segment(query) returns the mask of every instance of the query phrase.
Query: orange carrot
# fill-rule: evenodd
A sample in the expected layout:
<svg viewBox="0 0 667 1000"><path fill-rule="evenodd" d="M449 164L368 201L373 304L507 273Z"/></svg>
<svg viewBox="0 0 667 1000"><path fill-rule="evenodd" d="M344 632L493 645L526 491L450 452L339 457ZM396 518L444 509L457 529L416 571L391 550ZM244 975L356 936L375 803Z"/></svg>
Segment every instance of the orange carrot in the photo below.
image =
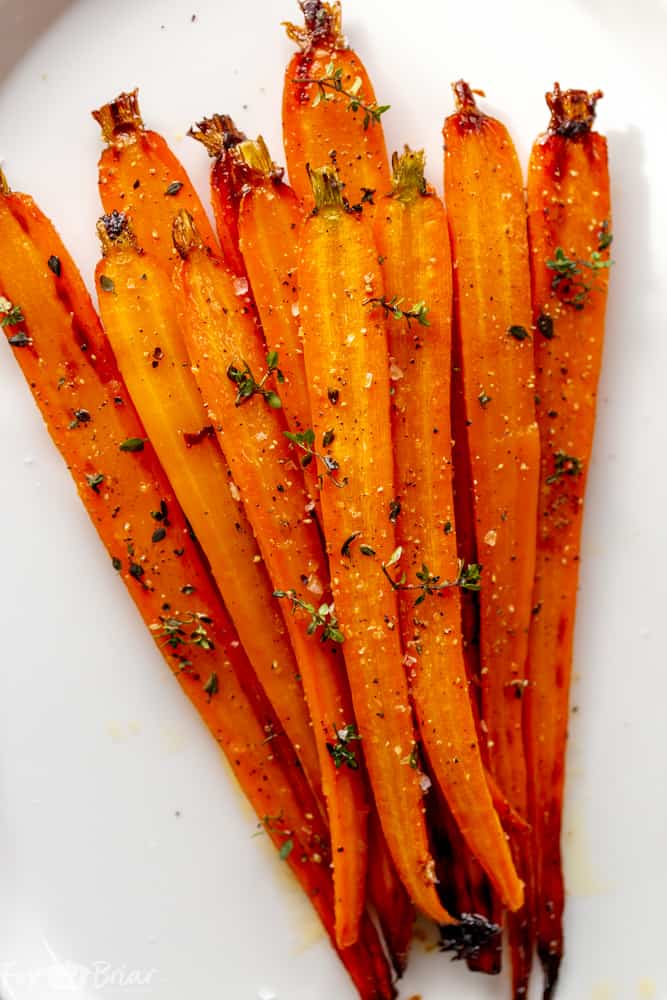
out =
<svg viewBox="0 0 667 1000"><path fill-rule="evenodd" d="M458 111L446 120L444 130L446 156L445 183L453 251L457 316L461 334L468 445L474 482L474 507L478 558L483 567L480 601L480 652L483 724L488 737L484 748L491 773L520 814L527 814L526 770L522 735L522 711L535 556L536 507L539 471L539 437L535 419L529 272L523 182L514 147L504 125L478 110L470 87L461 81L455 87ZM525 995L531 962L530 920L526 907L510 924L514 966L514 996ZM524 844L514 840L514 856L521 875L527 883L530 877Z"/></svg>
<svg viewBox="0 0 667 1000"><path fill-rule="evenodd" d="M452 920L436 898L434 865L427 839L419 771L410 765L417 745L400 645L397 596L380 570L396 548L392 518L393 464L390 432L388 358L382 311L366 301L383 293L371 223L345 211L340 182L332 168L323 168L312 173L317 213L308 218L301 233L299 270L301 315L315 445L322 472L321 505L336 609L345 637L346 664L366 759L378 811L388 845L399 874L416 906L442 923Z"/></svg>
<svg viewBox="0 0 667 1000"><path fill-rule="evenodd" d="M299 198L312 205L312 195L306 167L327 162L330 158L339 169L349 202L372 205L374 193L381 194L388 186L388 160L381 118L389 106L378 105L368 74L357 54L346 45L341 26L341 6L339 0L329 3L318 0L299 0L304 15L305 27L286 24L287 34L299 48L287 66L283 95L283 129L285 152L290 181Z"/></svg>
<svg viewBox="0 0 667 1000"><path fill-rule="evenodd" d="M50 222L27 196L11 193L0 173L0 238L4 250L0 262L0 293L12 303L4 329L54 441L68 465L81 498L116 569L155 640L158 649L224 753L263 826L305 890L331 936L333 925L333 898L326 863L329 857L328 837L307 784L292 763L293 752L283 737L266 740L277 725L188 529L188 525L131 402L80 275ZM390 1000L395 994L377 936L368 918L364 919L361 945L338 952L363 1000Z"/></svg>
<svg viewBox="0 0 667 1000"><path fill-rule="evenodd" d="M219 438L242 496L267 568L281 599L286 625L297 657L313 723L333 845L337 940L341 946L355 941L365 896L367 806L362 772L352 742L357 737L340 644L343 639L324 591L327 578L326 560L300 472L287 438L277 390L281 389L279 359L273 352L266 356L258 327L235 292L233 274L204 247L190 217L185 212L175 220L174 239L183 260L176 275L185 300L185 331L188 351L203 394L210 407Z"/></svg>
<svg viewBox="0 0 667 1000"><path fill-rule="evenodd" d="M392 194L382 200L375 221L376 244L382 259L386 294L378 300L387 317L387 332L394 384L391 409L396 474L394 518L402 556L394 561L410 582L398 584L403 646L411 661L412 693L422 743L433 773L466 840L507 906L514 910L522 907L523 890L487 785L470 702L461 631L460 588L478 589L478 567L458 564L452 482L451 426L449 413L452 293L450 248L444 206L424 178L424 154L407 149L393 159Z"/></svg>
<svg viewBox="0 0 667 1000"><path fill-rule="evenodd" d="M393 966L397 976L401 978L406 968L415 917L415 910L405 888L399 878L395 866L391 857L377 812L373 808L369 817L369 844L368 889L369 897L375 908Z"/></svg>
<svg viewBox="0 0 667 1000"><path fill-rule="evenodd" d="M592 130L596 103L601 94L573 90L561 92L558 83L546 98L552 113L549 129L533 146L528 173L528 204L533 296L537 413L542 442L534 606L529 649L529 696L526 701L526 747L530 769L530 820L534 828L533 842L536 865L536 917L538 950L546 975L545 997L552 996L563 951L562 916L564 903L560 845L569 696L583 506L593 438L597 387L600 373L612 235L606 138Z"/></svg>
<svg viewBox="0 0 667 1000"><path fill-rule="evenodd" d="M207 555L216 581L245 649L287 735L297 750L309 780L317 790L320 782L317 753L297 666L282 619L273 599L271 582L261 560L251 527L240 502L239 494L212 428L212 416L204 407L188 358L172 285L156 258L139 252L124 215L105 216L98 226L104 253L96 272L102 318L118 364L134 402L194 532Z"/></svg>
<svg viewBox="0 0 667 1000"><path fill-rule="evenodd" d="M105 212L121 211L128 216L139 245L156 256L164 264L173 265L175 254L171 237L171 229L174 215L184 206L193 215L205 241L213 249L216 245L215 237L203 207L183 167L159 134L145 129L140 113L136 89L129 93L121 93L116 99L93 113L107 145L99 160L99 190Z"/></svg>
<svg viewBox="0 0 667 1000"><path fill-rule="evenodd" d="M214 212L217 233L223 257L236 277L242 277L247 273L239 247L239 224L238 219L241 195L241 186L236 175L237 169L236 160L233 154L235 147L246 139L245 134L238 129L230 116L216 114L197 123L196 127L190 129L188 134L203 144L213 161L210 186L211 202Z"/></svg>

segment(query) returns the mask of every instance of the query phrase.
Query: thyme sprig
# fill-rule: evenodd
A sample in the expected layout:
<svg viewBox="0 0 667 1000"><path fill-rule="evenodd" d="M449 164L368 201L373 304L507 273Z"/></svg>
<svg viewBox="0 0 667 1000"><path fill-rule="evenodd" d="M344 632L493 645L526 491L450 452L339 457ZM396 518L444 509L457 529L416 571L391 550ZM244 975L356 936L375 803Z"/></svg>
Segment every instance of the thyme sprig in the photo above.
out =
<svg viewBox="0 0 667 1000"><path fill-rule="evenodd" d="M404 297L393 296L390 300L384 295L380 297L371 297L366 299L363 304L366 305L378 305L383 309L386 315L391 315L393 319L398 321L405 320L410 328L412 320L416 320L420 326L429 327L430 323L428 319L428 308L423 300L416 301L408 310L402 307L405 300Z"/></svg>
<svg viewBox="0 0 667 1000"><path fill-rule="evenodd" d="M212 650L216 647L205 626L212 624L212 619L201 612L177 616L159 616L158 622L152 624L150 628L157 640L163 639L161 646L176 649L184 645L193 645L208 651Z"/></svg>
<svg viewBox="0 0 667 1000"><path fill-rule="evenodd" d="M304 452L299 464L305 469L311 464L314 459L319 459L324 467L326 475L336 487L343 488L347 483L347 478L338 479L336 474L339 470L339 464L333 457L321 453L314 448L316 438L312 427L300 432L283 431L286 438ZM332 443L334 438L333 431L327 431L323 437L323 443L325 447Z"/></svg>
<svg viewBox="0 0 667 1000"><path fill-rule="evenodd" d="M322 629L320 636L320 642L332 641L341 645L344 641L344 635L340 629L339 624L334 612L334 605L323 603L317 609L314 605L299 598L295 590L291 589L285 591L281 590L275 590L272 595L279 599L288 599L291 603L292 615L300 610L311 617L306 630L308 635L314 635L318 629Z"/></svg>
<svg viewBox="0 0 667 1000"><path fill-rule="evenodd" d="M335 100L337 93L348 99L347 110L354 113L360 111L364 112L363 125L364 130L375 124L380 123L382 116L391 107L379 105L375 101L371 103L366 102L361 91L363 82L360 76L356 76L351 85L346 88L343 81L344 72L341 67L336 67L334 62L329 62L325 68L323 76L294 79L294 83L302 85L312 84L318 88L312 104L313 109L323 101L328 102Z"/></svg>
<svg viewBox="0 0 667 1000"><path fill-rule="evenodd" d="M243 369L239 368L232 363L227 370L227 377L238 387L234 405L239 406L256 394L261 395L272 409L280 409L283 405L276 391L266 387L267 380L275 374L277 382L282 384L285 380L282 372L278 366L278 352L270 351L266 357L266 371L259 381L254 376L247 361L243 360Z"/></svg>
<svg viewBox="0 0 667 1000"><path fill-rule="evenodd" d="M389 571L391 567L397 565L402 556L402 547L398 546L387 561L381 565L382 571L394 590L420 591L414 602L415 607L424 602L427 596L436 594L452 587L459 587L464 590L477 591L481 590L481 578L482 566L475 563L466 564L463 559L459 559L456 579L451 581L442 580L440 576L432 572L424 562L421 569L416 572L417 583L408 583L406 574L402 573L398 579L394 578Z"/></svg>
<svg viewBox="0 0 667 1000"><path fill-rule="evenodd" d="M17 325L25 320L22 310L20 305L13 305L8 299L0 298L0 311L5 313L0 323L0 328L5 328Z"/></svg>
<svg viewBox="0 0 667 1000"><path fill-rule="evenodd" d="M551 282L551 289L557 293L564 304L569 305L578 310L582 310L596 286L584 279L587 271L593 276L611 267L612 262L610 258L603 258L600 250L593 251L589 260L569 258L561 247L557 247L553 258L546 261L547 268L554 272ZM611 240L609 234L603 233L600 243L602 249L609 247Z"/></svg>
<svg viewBox="0 0 667 1000"><path fill-rule="evenodd" d="M357 770L360 766L354 750L350 745L351 742L361 740L355 725L350 724L335 731L336 738L335 742L331 742L327 741L326 746L336 768L339 769L343 764L353 770Z"/></svg>

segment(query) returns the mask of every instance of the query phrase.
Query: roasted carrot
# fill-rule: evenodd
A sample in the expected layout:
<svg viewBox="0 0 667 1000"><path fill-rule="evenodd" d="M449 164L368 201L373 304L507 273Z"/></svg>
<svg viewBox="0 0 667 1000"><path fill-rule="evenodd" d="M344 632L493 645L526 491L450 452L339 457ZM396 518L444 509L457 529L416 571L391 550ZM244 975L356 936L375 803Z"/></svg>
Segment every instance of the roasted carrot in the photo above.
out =
<svg viewBox="0 0 667 1000"><path fill-rule="evenodd" d="M274 165L262 137L256 141L242 142L234 149L245 187L240 207L239 220L240 244L268 348L279 352L285 381L281 391L286 416L292 430L302 432L311 426L309 402L305 381L305 368L299 315L297 275L298 251L298 232L304 213L293 190L283 180L283 171Z"/></svg>
<svg viewBox="0 0 667 1000"><path fill-rule="evenodd" d="M331 159L338 168L345 186L345 194L350 203L372 206L375 194L381 194L388 185L389 172L386 147L381 119L388 106L378 105L369 76L358 55L348 47L342 32L340 1L327 3L322 0L299 0L305 23L303 27L286 23L287 34L297 45L299 50L290 61L285 74L283 97L283 133L286 159L290 181L299 198L312 205L312 194L307 173L307 164L318 165Z"/></svg>
<svg viewBox="0 0 667 1000"><path fill-rule="evenodd" d="M137 89L129 93L121 93L115 100L93 112L93 116L100 126L106 146L99 160L99 192L105 212L121 211L129 218L139 246L155 255L164 264L173 266L175 255L171 235L172 221L178 210L184 207L193 215L204 240L213 249L216 245L215 237L203 207L186 172L163 138L155 132L145 129L138 104Z"/></svg>
<svg viewBox="0 0 667 1000"><path fill-rule="evenodd" d="M387 844L377 812L373 808L369 817L369 844L368 891L370 900L374 906L392 964L397 976L401 977L405 971L415 918L415 910L405 888L399 878Z"/></svg>
<svg viewBox="0 0 667 1000"><path fill-rule="evenodd" d="M396 567L408 581L398 584L403 648L410 660L411 688L421 740L433 773L466 840L507 906L514 911L522 906L523 890L487 784L470 701L461 630L460 588L478 588L478 567L460 565L457 552L452 481L451 423L449 414L452 298L451 257L444 206L424 177L424 154L406 148L402 156L393 155L392 193L381 200L375 220L376 245L383 262L385 295L375 299L386 314L388 343L394 382L391 410L395 463L395 507L396 537L402 552Z"/></svg>
<svg viewBox="0 0 667 1000"><path fill-rule="evenodd" d="M593 440L597 388L601 364L612 236L606 138L593 130L596 103L602 94L575 90L563 91L557 83L547 99L551 112L550 128L535 142L530 159L527 190L532 280L537 409L542 445L539 491L536 580L529 652L529 694L525 704L526 740L530 780L530 814L536 870L536 918L538 950L546 978L545 998L553 994L563 950L562 919L564 900L560 850L568 708L584 496Z"/></svg>
<svg viewBox="0 0 667 1000"><path fill-rule="evenodd" d="M195 534L208 557L215 578L248 655L286 733L298 751L305 770L315 789L319 788L319 767L312 730L297 666L282 619L272 597L272 587L228 467L212 429L212 415L204 406L188 358L172 283L154 256L140 253L125 217L117 213L104 217L98 227L104 255L97 268L96 277L103 323L128 389Z"/></svg>
<svg viewBox="0 0 667 1000"><path fill-rule="evenodd" d="M310 503L293 449L286 436L277 389L281 389L279 359L273 352L266 355L258 326L235 293L233 273L203 245L190 216L183 212L175 221L174 238L182 260L176 275L185 300L185 334L189 354L203 394L210 407L219 438L244 502L266 565L282 604L285 622L297 657L315 734L333 847L337 938L340 945L355 942L364 901L367 851L366 834L367 807L363 776L352 742L357 737L351 700L340 645L343 639L326 596L327 566L316 523L310 515Z"/></svg>
<svg viewBox="0 0 667 1000"><path fill-rule="evenodd" d="M445 121L445 182L454 264L457 319L460 328L468 446L474 483L473 499L478 557L483 567L480 600L480 652L483 725L488 736L484 747L489 768L507 798L522 815L526 815L527 795L522 726L522 712L535 559L534 537L539 470L539 438L535 415L527 230L522 178L514 147L504 125L478 110L470 87L461 81L454 86L458 110ZM513 955L514 997L525 995L530 965L530 918L526 907L509 923ZM514 858L522 878L529 883L528 858L522 842L514 839Z"/></svg>
<svg viewBox="0 0 667 1000"><path fill-rule="evenodd" d="M80 497L118 573L155 640L158 649L224 753L263 826L299 880L331 935L333 923L331 880L327 872L328 840L310 791L291 762L292 752L284 738L267 741L273 718L189 530L188 525L130 399L80 275L50 222L27 196L11 193L0 173L0 289L4 331L54 441L70 469ZM361 944L339 953L363 1000L390 1000L394 995L389 970L371 922L364 918Z"/></svg>
<svg viewBox="0 0 667 1000"><path fill-rule="evenodd" d="M400 642L397 595L381 571L396 547L392 510L394 493L389 404L389 366L382 310L368 301L383 293L371 222L344 209L341 184L334 170L326 167L311 172L317 212L308 218L301 232L299 271L301 316L315 444L322 474L321 506L337 615L345 636L346 661L355 708L378 813L395 865L415 905L441 923L452 920L437 899L434 868L426 831L419 770L410 766L417 745Z"/></svg>
<svg viewBox="0 0 667 1000"><path fill-rule="evenodd" d="M245 134L238 129L230 116L216 114L197 123L196 127L190 129L188 134L203 144L213 161L210 180L211 203L214 211L217 235L224 259L234 274L241 279L247 273L239 247L239 226L238 219L242 187L237 176L237 163L233 153L235 147L246 139Z"/></svg>

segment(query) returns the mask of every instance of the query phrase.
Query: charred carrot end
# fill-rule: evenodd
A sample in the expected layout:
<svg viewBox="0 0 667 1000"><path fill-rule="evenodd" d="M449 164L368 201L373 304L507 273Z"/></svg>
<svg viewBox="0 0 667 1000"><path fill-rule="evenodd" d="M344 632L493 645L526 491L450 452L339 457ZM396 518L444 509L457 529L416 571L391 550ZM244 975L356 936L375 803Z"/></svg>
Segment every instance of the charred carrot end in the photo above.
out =
<svg viewBox="0 0 667 1000"><path fill-rule="evenodd" d="M202 143L213 160L210 183L211 203L214 211L217 233L224 259L237 277L245 274L243 260L239 248L239 238L238 217L244 179L237 174L237 158L233 155L235 148L247 138L243 132L239 130L230 116L217 114L199 121L187 134Z"/></svg>
<svg viewBox="0 0 667 1000"><path fill-rule="evenodd" d="M321 504L336 610L345 638L344 651L357 720L380 819L397 870L415 904L439 922L452 922L436 896L434 867L426 832L419 772L408 765L416 740L398 630L397 596L382 573L382 564L389 560L395 546L394 528L388 505L393 494L393 461L390 432L388 354L381 310L372 308L368 300L382 291L372 228L368 221L344 210L341 181L333 170L324 168L310 171L317 213L309 217L302 228L299 267L300 297L308 387L318 461L322 474Z"/></svg>
<svg viewBox="0 0 667 1000"><path fill-rule="evenodd" d="M287 34L300 48L286 69L283 98L283 126L285 150L290 180L300 198L312 203L312 196L306 173L307 164L327 163L332 149L336 151L336 163L346 184L346 192L351 204L367 202L372 212L372 196L387 183L388 164L381 118L390 106L378 104L366 70L356 53L347 47L341 28L340 3L329 4L316 0L303 0L304 26L287 25Z"/></svg>
<svg viewBox="0 0 667 1000"><path fill-rule="evenodd" d="M140 246L157 256L163 265L173 266L175 254L171 238L172 220L179 208L186 207L196 219L205 241L212 249L216 247L216 240L203 207L186 172L160 135L145 128L139 108L138 91L121 94L115 99L92 113L101 128L106 145L99 162L99 191L104 210L108 214L122 211L130 218Z"/></svg>
<svg viewBox="0 0 667 1000"><path fill-rule="evenodd" d="M380 301L387 316L386 330L390 356L403 378L394 381L391 411L395 464L395 496L401 506L396 520L396 536L400 551L400 569L409 581L397 584L404 650L411 651L418 643L419 655L411 657L412 694L421 737L432 772L466 840L511 909L521 906L524 893L487 785L467 684L461 630L460 579L454 511L450 417L449 413L452 297L451 258L444 205L425 182L423 153L408 149L393 158L392 195L381 200L373 231L381 258L386 294ZM419 607L419 631L415 629L415 602ZM461 780L461 763L466 779Z"/></svg>
<svg viewBox="0 0 667 1000"><path fill-rule="evenodd" d="M612 233L606 139L593 130L596 105L602 94L576 90L562 91L557 83L546 99L552 116L548 131L535 142L530 158L527 192L533 295L534 347L536 366L537 419L542 435L534 612L530 635L525 741L529 767L530 819L535 869L535 918L539 956L545 972L545 998L553 995L563 951L562 921L564 894L560 847L569 697L581 534L587 472L591 457L598 381L601 367Z"/></svg>
<svg viewBox="0 0 667 1000"><path fill-rule="evenodd" d="M333 845L337 940L342 947L355 941L364 901L367 851L366 840L367 805L362 771L349 742L357 738L350 695L340 647L343 636L333 624L327 601L328 585L326 559L315 522L310 515L303 481L293 463L293 448L287 436L280 397L283 383L274 374L280 359L266 354L254 319L237 297L231 272L204 249L192 221L184 212L175 219L174 240L182 261L177 275L184 292L186 342L199 384L222 429L220 440L250 517L266 568L270 573L299 666L315 734ZM304 579L324 597L319 611L310 602ZM275 378L275 389L257 374L266 366L266 377ZM318 641L314 634L322 617L327 619Z"/></svg>
<svg viewBox="0 0 667 1000"><path fill-rule="evenodd" d="M400 880L388 849L377 813L373 811L369 818L369 846L368 891L370 901L375 908L396 975L401 978L405 970L415 917L414 907L403 885Z"/></svg>

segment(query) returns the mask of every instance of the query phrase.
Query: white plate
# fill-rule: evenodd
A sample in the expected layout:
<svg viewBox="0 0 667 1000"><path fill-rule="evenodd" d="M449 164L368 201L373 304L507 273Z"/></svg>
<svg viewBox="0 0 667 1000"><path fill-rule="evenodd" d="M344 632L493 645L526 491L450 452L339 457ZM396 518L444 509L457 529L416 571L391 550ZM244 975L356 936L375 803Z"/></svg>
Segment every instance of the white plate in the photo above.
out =
<svg viewBox="0 0 667 1000"><path fill-rule="evenodd" d="M253 838L255 820L221 764L220 754L171 679L110 567L8 351L0 359L2 667L0 701L0 996L5 1000L48 1000L66 989L82 997L221 1000L346 1000L354 995L315 920L268 844ZM546 6L530 0L480 0L474 6L437 0L346 0L346 29L370 68L380 100L394 105L385 119L389 143L427 146L431 176L440 183L442 117L452 107L448 83L462 74L489 93L489 103L511 126L522 158L548 118L542 95L552 83L605 89L598 125L610 138L615 242L607 343L585 530L569 771L564 842L568 884L567 949L560 1000L667 1000L664 910L667 894L664 714L667 695L664 643L667 482L664 373L667 369L664 301L658 284L667 271L664 102L667 11L664 0L565 0ZM99 213L95 166L101 143L89 110L138 83L146 122L164 132L205 195L208 165L200 146L182 138L193 119L217 111L230 112L248 133L263 132L279 161L281 76L290 50L278 22L298 15L291 0L115 0L66 3L61 0L0 0L0 152L12 186L32 193L54 220L89 280L97 253L94 222ZM487 1000L509 996L505 980L486 981L416 943L401 998ZM68 988L63 971L71 961L90 973ZM132 969L143 975L145 986L128 985Z"/></svg>

